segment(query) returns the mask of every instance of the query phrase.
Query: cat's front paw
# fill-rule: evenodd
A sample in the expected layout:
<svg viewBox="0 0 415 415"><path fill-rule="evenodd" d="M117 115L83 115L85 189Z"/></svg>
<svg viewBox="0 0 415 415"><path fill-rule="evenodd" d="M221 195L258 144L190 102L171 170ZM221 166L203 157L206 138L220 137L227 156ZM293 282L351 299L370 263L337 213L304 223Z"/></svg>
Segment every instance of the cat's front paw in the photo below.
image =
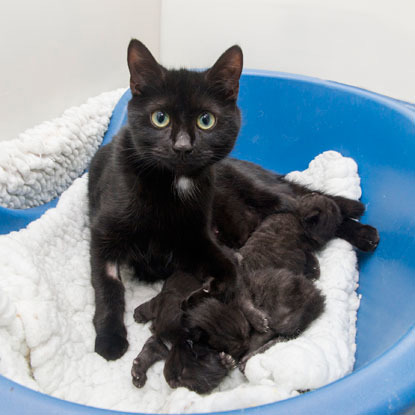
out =
<svg viewBox="0 0 415 415"><path fill-rule="evenodd" d="M356 232L354 236L353 244L359 249L365 252L370 252L374 251L377 247L379 243L380 239L377 229L369 225L362 225Z"/></svg>
<svg viewBox="0 0 415 415"><path fill-rule="evenodd" d="M145 384L147 380L146 370L144 369L142 364L140 358L137 357L134 361L133 364L131 371L132 379L132 383L138 388L142 388Z"/></svg>
<svg viewBox="0 0 415 415"><path fill-rule="evenodd" d="M120 358L125 353L128 348L128 343L127 339L123 336L115 333L107 333L103 334L98 334L95 341L95 352L102 356L107 360L116 360Z"/></svg>

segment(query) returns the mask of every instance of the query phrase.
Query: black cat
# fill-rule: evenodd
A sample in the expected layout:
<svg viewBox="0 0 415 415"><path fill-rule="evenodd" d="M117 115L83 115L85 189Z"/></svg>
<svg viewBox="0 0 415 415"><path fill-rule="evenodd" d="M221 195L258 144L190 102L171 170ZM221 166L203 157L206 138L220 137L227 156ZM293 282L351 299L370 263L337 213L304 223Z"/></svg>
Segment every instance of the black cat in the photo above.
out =
<svg viewBox="0 0 415 415"><path fill-rule="evenodd" d="M137 278L149 282L165 278L178 269L195 274L201 278L214 277L216 292L220 294L231 288L235 277L234 265L212 237L210 228L214 179L212 165L226 156L232 149L240 127L240 115L236 102L242 65L242 50L234 45L222 55L211 69L204 72L194 72L183 70L167 70L157 63L146 47L137 40L131 40L128 50L128 61L131 77L130 86L133 96L128 105L128 123L110 144L100 149L92 161L89 176L89 188L92 284L95 290L96 309L94 319L97 336L94 350L107 359L116 359L124 353L128 345L123 321L124 303L124 290L118 270L120 263L127 263L134 267Z"/></svg>
<svg viewBox="0 0 415 415"><path fill-rule="evenodd" d="M275 175L250 163L225 158L233 147L240 127L240 113L236 103L242 66L242 51L237 45L228 49L208 71L196 72L184 70L168 70L158 64L145 46L137 40L131 40L128 50L128 64L131 76L130 85L133 96L128 105L128 122L111 143L99 150L91 162L89 177L89 195L91 242L91 271L96 303L94 322L96 334L95 351L109 360L119 358L128 347L123 319L124 307L124 288L120 278L119 267L123 262L131 265L139 279L151 282L157 279L164 279L177 270L191 273L203 280L213 276L212 294L221 299L231 299L236 276L235 267L224 250L213 240L212 231L218 233L229 246L241 246L262 219L273 212L293 209L292 203L296 195L309 190L286 182L282 176ZM353 201L338 199L344 218L338 234L363 249L373 250L379 238L375 229L351 220L363 213L363 205Z"/></svg>

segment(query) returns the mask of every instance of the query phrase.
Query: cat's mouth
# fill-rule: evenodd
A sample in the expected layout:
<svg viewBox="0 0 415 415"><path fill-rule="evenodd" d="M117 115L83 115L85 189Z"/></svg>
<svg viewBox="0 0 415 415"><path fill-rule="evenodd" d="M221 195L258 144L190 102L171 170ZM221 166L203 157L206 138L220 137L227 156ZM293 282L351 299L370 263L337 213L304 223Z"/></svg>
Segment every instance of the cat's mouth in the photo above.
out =
<svg viewBox="0 0 415 415"><path fill-rule="evenodd" d="M205 158L199 158L196 153L182 154L178 154L174 153L169 156L160 158L160 161L164 166L173 171L178 175L188 175L197 171L202 170L210 165L209 160Z"/></svg>

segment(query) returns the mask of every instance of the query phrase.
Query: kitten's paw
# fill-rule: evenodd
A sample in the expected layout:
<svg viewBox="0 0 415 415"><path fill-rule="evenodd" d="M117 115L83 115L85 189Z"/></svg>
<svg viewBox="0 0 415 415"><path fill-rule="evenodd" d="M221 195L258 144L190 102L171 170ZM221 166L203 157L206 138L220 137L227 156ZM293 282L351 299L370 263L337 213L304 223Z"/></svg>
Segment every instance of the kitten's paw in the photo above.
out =
<svg viewBox="0 0 415 415"><path fill-rule="evenodd" d="M320 274L320 268L319 263L317 259L313 254L309 252L305 252L306 256L306 262L304 268L304 276L308 279L312 280L316 280L319 278Z"/></svg>
<svg viewBox="0 0 415 415"><path fill-rule="evenodd" d="M151 320L146 315L144 309L145 308L141 306L143 305L139 305L134 311L134 320L138 323L146 323Z"/></svg>
<svg viewBox="0 0 415 415"><path fill-rule="evenodd" d="M266 313L261 310L257 309L252 309L248 311L250 312L249 313L245 313L247 318L249 322L256 331L260 333L267 333L269 330L269 319Z"/></svg>
<svg viewBox="0 0 415 415"><path fill-rule="evenodd" d="M261 313L251 319L251 323L255 330L261 333L267 333L269 330L269 321L267 317L261 312Z"/></svg>
<svg viewBox="0 0 415 415"><path fill-rule="evenodd" d="M227 370L231 370L237 367L237 365L235 359L230 355L224 352L220 352L219 354L219 358L221 363Z"/></svg>
<svg viewBox="0 0 415 415"><path fill-rule="evenodd" d="M147 380L147 377L146 372L142 367L141 362L139 358L136 358L133 363L132 370L131 368L132 383L138 388L142 388L145 384Z"/></svg>
<svg viewBox="0 0 415 415"><path fill-rule="evenodd" d="M102 356L107 360L116 360L121 357L125 353L128 348L128 343L127 339L119 334L112 333L110 334L101 334L97 335L95 342L95 352Z"/></svg>
<svg viewBox="0 0 415 415"><path fill-rule="evenodd" d="M354 235L353 244L359 249L365 252L370 252L374 251L377 247L379 243L380 239L377 229L369 225L361 225Z"/></svg>

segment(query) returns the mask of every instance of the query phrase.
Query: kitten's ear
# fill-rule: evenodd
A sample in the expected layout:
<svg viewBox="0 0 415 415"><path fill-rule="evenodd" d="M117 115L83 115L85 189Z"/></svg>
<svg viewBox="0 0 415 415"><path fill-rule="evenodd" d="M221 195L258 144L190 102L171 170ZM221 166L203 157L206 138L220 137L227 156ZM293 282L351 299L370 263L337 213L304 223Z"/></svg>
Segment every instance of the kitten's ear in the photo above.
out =
<svg viewBox="0 0 415 415"><path fill-rule="evenodd" d="M243 64L243 54L241 49L238 45L234 45L223 53L213 66L207 71L206 76L207 80L215 85L225 95L226 99L232 100L236 100L239 92L239 80L241 75Z"/></svg>
<svg viewBox="0 0 415 415"><path fill-rule="evenodd" d="M153 84L159 84L163 77L163 69L157 62L151 53L143 43L133 38L129 43L127 60L130 73L130 88L133 95L140 95L145 86Z"/></svg>

